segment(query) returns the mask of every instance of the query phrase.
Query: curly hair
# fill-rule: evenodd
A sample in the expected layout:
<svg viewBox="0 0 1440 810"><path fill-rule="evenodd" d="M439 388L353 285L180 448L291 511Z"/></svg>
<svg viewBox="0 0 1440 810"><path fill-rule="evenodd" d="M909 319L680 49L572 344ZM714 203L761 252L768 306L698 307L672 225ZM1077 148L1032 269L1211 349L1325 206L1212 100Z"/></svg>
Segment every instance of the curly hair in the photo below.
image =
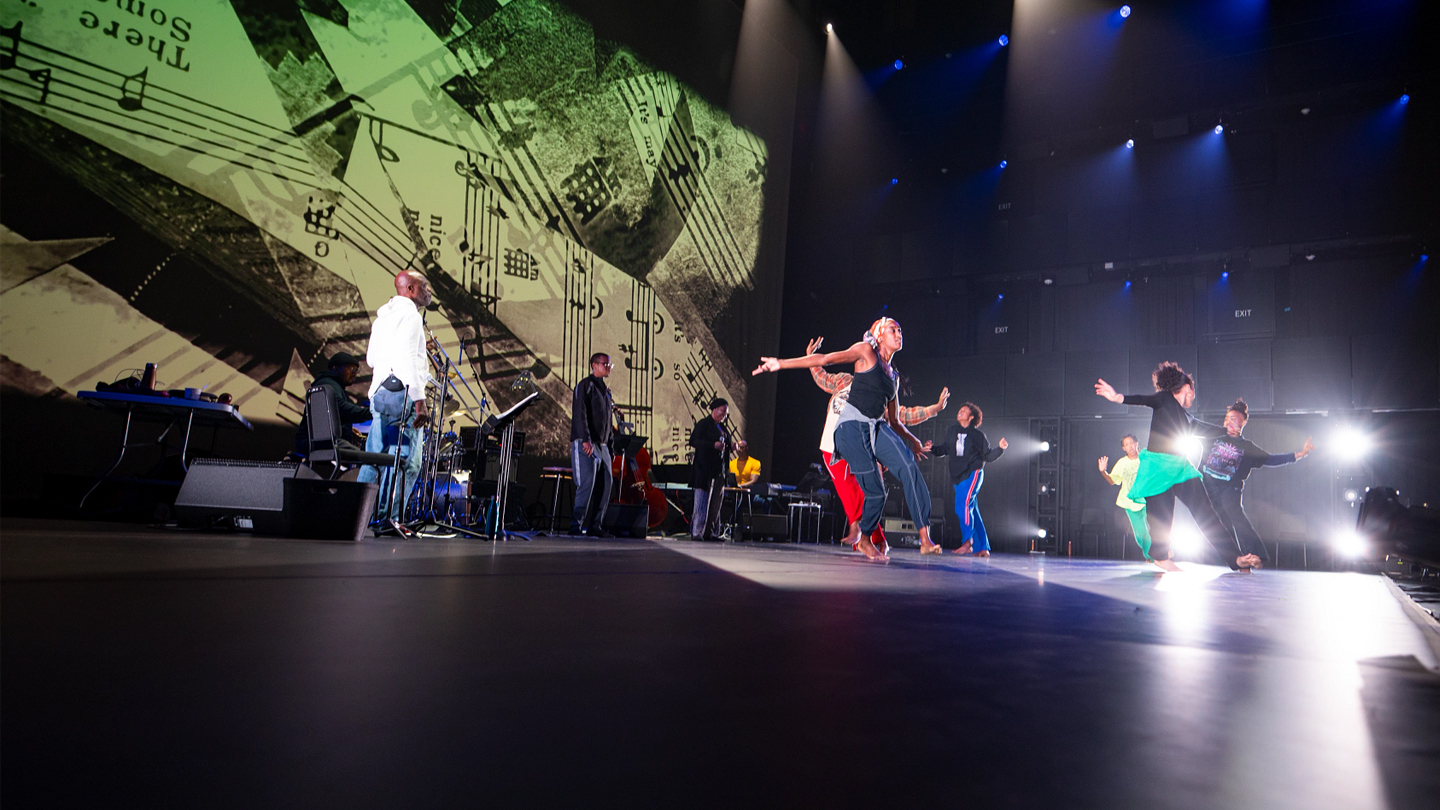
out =
<svg viewBox="0 0 1440 810"><path fill-rule="evenodd" d="M1248 421L1248 406L1242 398L1238 398L1234 403L1227 407L1227 411L1234 411L1239 413L1243 419Z"/></svg>
<svg viewBox="0 0 1440 810"><path fill-rule="evenodd" d="M1176 362L1166 361L1159 364L1152 373L1152 382L1157 392L1174 393L1178 391L1186 385L1194 385L1194 379L1188 374Z"/></svg>
<svg viewBox="0 0 1440 810"><path fill-rule="evenodd" d="M983 413L980 408L970 401L961 402L960 408L969 408L973 416L973 420L970 426L979 428L983 421Z"/></svg>

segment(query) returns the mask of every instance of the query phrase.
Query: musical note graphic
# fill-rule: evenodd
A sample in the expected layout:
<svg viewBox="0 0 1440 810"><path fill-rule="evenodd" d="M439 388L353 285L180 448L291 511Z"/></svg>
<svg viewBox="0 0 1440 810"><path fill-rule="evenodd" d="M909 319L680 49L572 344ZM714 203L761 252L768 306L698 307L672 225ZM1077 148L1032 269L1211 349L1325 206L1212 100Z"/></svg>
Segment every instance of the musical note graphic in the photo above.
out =
<svg viewBox="0 0 1440 810"><path fill-rule="evenodd" d="M384 133L385 123L378 119L370 118L370 136L378 157L382 162L391 163L398 163L400 159L395 150L384 144Z"/></svg>
<svg viewBox="0 0 1440 810"><path fill-rule="evenodd" d="M148 67L135 74L123 77L123 81L120 87L121 96L116 100L119 107L128 111L137 111L142 109L148 82ZM138 83L139 87L138 91L131 88L133 83Z"/></svg>
<svg viewBox="0 0 1440 810"><path fill-rule="evenodd" d="M9 42L0 47L0 70L7 70L15 68L19 51L23 21L8 27L0 27L0 38L7 38Z"/></svg>
<svg viewBox="0 0 1440 810"><path fill-rule="evenodd" d="M327 204L324 200L317 201L315 197L310 197L307 204L307 209L303 216L306 232L322 236L328 239L337 239L340 234L332 225L336 204L332 203Z"/></svg>

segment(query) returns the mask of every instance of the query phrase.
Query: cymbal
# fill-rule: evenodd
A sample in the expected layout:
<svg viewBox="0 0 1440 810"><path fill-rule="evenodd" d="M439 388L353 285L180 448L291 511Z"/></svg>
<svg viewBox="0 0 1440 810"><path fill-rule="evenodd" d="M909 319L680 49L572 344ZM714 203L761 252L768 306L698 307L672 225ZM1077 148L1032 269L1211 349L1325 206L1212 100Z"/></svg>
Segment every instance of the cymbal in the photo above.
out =
<svg viewBox="0 0 1440 810"><path fill-rule="evenodd" d="M443 414L447 416L454 414L460 410L460 402L456 399L450 399L445 402L443 409Z"/></svg>

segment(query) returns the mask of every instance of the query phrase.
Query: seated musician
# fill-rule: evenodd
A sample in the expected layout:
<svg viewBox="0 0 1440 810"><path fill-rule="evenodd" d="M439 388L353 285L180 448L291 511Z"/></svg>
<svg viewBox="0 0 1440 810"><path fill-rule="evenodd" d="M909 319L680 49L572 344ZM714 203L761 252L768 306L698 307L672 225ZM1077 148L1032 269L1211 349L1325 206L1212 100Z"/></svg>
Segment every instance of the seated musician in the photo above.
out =
<svg viewBox="0 0 1440 810"><path fill-rule="evenodd" d="M752 487L758 480L761 472L761 462L748 454L748 441L741 439L735 445L736 457L729 461L729 474L735 478L735 486L748 489Z"/></svg>
<svg viewBox="0 0 1440 810"><path fill-rule="evenodd" d="M340 438L358 444L363 441L351 426L372 419L368 401L356 403L346 390L356 379L360 363L358 359L345 352L337 352L329 359L328 370L318 373L313 384L325 386L335 404L335 411L341 424L346 430L342 431ZM307 456L309 452L308 426L307 417L303 414L295 436L296 453Z"/></svg>

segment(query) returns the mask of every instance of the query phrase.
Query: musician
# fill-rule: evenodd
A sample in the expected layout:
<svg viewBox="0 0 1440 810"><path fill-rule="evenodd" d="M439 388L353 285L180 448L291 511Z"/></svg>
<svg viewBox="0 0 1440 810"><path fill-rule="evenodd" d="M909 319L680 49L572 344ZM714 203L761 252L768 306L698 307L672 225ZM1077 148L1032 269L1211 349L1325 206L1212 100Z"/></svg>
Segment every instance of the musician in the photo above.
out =
<svg viewBox="0 0 1440 810"><path fill-rule="evenodd" d="M402 520L405 501L417 478L421 462L422 428L430 418L426 403L426 385L430 378L422 311L433 300L428 280L416 270L406 270L397 275L394 282L396 295L380 308L373 323L366 359L374 374L369 393L372 425L366 444L367 452L394 453L397 446L403 459L403 488L398 498L391 502L391 470L367 466L362 469L359 481L381 483L377 514L380 519Z"/></svg>
<svg viewBox="0 0 1440 810"><path fill-rule="evenodd" d="M613 483L612 460L609 444L612 434L614 405L612 395L605 382L611 373L613 365L608 354L596 353L590 357L590 374L576 385L572 399L571 456L575 493L570 534L603 537L613 536L602 529L603 514L610 500Z"/></svg>
<svg viewBox="0 0 1440 810"><path fill-rule="evenodd" d="M748 442L742 438L735 442L735 451L736 457L729 461L729 473L735 477L737 487L748 489L758 481L761 470L761 462L748 454Z"/></svg>
<svg viewBox="0 0 1440 810"><path fill-rule="evenodd" d="M328 360L328 370L317 374L313 385L325 386L335 405L335 411L342 425L346 427L372 419L368 403L355 403L345 390L356 381L360 360L347 352L337 352ZM302 455L309 455L308 413L302 415L295 437L296 452ZM358 438L352 428L349 432L352 440Z"/></svg>
<svg viewBox="0 0 1440 810"><path fill-rule="evenodd" d="M728 401L717 396L709 402L710 414L698 420L687 442L695 450L692 465L691 485L695 495L690 531L692 540L714 541L719 539L718 532L726 469L731 443L730 435L723 423L728 415Z"/></svg>

